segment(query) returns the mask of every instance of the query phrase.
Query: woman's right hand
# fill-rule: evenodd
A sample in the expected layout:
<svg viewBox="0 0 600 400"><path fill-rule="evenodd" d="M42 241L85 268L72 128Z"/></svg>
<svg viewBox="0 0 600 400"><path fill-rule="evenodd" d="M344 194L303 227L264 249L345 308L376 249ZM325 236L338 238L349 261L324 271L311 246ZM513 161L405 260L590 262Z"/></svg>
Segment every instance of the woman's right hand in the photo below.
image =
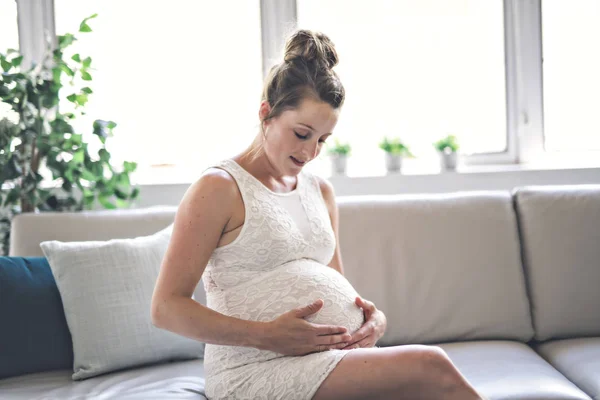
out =
<svg viewBox="0 0 600 400"><path fill-rule="evenodd" d="M341 349L346 346L351 337L346 328L341 326L321 325L308 322L304 318L316 313L323 307L323 300L319 299L307 306L291 310L281 315L274 320L267 323L262 349L276 352L285 355L296 356L333 349Z"/></svg>

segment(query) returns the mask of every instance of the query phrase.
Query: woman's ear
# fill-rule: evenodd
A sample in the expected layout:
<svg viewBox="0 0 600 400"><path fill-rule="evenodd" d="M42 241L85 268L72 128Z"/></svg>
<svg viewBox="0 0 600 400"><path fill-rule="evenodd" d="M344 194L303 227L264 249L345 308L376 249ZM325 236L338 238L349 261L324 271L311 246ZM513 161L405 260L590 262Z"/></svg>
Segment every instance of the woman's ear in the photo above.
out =
<svg viewBox="0 0 600 400"><path fill-rule="evenodd" d="M268 102L269 101L262 101L260 105L259 112L259 118L261 122L263 121L267 118L271 111L271 107Z"/></svg>

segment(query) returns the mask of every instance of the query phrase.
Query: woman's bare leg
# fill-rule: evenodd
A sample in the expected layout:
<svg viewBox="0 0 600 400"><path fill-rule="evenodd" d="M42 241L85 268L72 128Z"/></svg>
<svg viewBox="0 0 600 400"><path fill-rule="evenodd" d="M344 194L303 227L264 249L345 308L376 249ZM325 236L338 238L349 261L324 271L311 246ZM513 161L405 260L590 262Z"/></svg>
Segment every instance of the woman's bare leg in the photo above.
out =
<svg viewBox="0 0 600 400"><path fill-rule="evenodd" d="M443 350L437 346L414 345L356 349L345 356L323 382L315 394L312 400L357 399L417 399L478 400L483 399L457 369Z"/></svg>

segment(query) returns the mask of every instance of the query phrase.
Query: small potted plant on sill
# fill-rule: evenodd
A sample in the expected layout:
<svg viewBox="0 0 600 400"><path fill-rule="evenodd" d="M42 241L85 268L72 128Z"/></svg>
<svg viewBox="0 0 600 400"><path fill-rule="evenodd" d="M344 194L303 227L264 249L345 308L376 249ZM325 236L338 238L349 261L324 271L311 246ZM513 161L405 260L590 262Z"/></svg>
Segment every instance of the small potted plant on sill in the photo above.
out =
<svg viewBox="0 0 600 400"><path fill-rule="evenodd" d="M380 142L379 147L385 152L386 156L386 168L388 172L398 172L401 170L402 162L402 158L410 158L414 157L407 146L398 138L391 139L385 138Z"/></svg>
<svg viewBox="0 0 600 400"><path fill-rule="evenodd" d="M445 137L434 143L434 146L440 156L440 165L442 170L452 171L456 170L458 155L459 145L456 136L452 135L449 135Z"/></svg>
<svg viewBox="0 0 600 400"><path fill-rule="evenodd" d="M332 161L332 170L334 174L342 175L346 173L347 160L351 152L351 147L349 143L342 143L336 138L333 145L328 148L328 153Z"/></svg>

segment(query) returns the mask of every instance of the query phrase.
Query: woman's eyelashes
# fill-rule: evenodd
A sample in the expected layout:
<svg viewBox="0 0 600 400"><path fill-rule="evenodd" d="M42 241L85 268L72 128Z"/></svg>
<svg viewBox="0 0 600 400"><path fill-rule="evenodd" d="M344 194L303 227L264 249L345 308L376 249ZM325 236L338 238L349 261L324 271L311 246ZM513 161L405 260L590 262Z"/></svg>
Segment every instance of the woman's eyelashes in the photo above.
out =
<svg viewBox="0 0 600 400"><path fill-rule="evenodd" d="M306 140L308 137L308 135L301 135L295 131L294 130L295 135L300 139L302 140Z"/></svg>
<svg viewBox="0 0 600 400"><path fill-rule="evenodd" d="M301 140L307 140L309 136L310 135L300 135L298 132L294 131L295 135ZM325 140L321 139L320 138L319 143L325 143Z"/></svg>

